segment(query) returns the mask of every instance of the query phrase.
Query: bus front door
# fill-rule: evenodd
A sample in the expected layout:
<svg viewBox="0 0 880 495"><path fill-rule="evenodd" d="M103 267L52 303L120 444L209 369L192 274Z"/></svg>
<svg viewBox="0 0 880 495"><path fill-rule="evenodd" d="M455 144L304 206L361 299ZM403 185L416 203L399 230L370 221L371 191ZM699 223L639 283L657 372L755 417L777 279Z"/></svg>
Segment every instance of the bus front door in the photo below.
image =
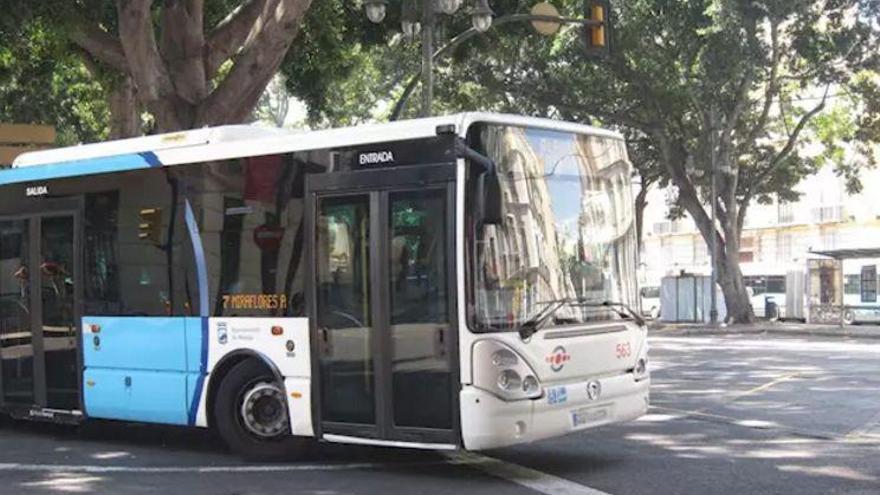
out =
<svg viewBox="0 0 880 495"><path fill-rule="evenodd" d="M3 407L19 413L44 416L53 412L80 410L77 340L77 311L78 279L76 215L72 212L25 215L13 218L0 218L0 314L0 388Z"/></svg>
<svg viewBox="0 0 880 495"><path fill-rule="evenodd" d="M451 445L457 443L457 415L458 370L456 345L453 221L453 164L404 169L351 172L309 176L308 188L312 269L310 276L310 314L312 323L313 371L317 382L316 419L318 434L326 439L367 439L378 443L403 442Z"/></svg>

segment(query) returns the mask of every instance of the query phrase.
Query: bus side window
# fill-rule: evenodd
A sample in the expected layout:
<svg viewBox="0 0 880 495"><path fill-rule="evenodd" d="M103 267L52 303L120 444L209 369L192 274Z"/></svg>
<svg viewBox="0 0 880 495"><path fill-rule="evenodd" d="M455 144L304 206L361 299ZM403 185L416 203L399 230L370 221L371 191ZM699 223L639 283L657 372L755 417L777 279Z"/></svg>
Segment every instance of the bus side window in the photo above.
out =
<svg viewBox="0 0 880 495"><path fill-rule="evenodd" d="M861 302L877 302L877 274L876 265L869 265L861 267Z"/></svg>

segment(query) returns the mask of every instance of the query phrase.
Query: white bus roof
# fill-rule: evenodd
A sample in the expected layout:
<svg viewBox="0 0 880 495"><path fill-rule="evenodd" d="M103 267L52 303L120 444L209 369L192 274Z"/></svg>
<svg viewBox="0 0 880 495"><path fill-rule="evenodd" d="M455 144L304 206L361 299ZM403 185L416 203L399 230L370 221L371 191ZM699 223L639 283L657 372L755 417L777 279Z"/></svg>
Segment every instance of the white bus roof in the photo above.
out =
<svg viewBox="0 0 880 495"><path fill-rule="evenodd" d="M16 159L11 170L0 171L0 184L16 183L109 172L145 167L173 165L328 148L363 145L378 142L423 138L436 135L438 126L453 126L457 134L464 136L472 122L485 122L539 128L622 139L619 133L594 127L553 120L512 115L474 112L402 121L305 132L284 131L251 126L222 126L56 149L26 153Z"/></svg>

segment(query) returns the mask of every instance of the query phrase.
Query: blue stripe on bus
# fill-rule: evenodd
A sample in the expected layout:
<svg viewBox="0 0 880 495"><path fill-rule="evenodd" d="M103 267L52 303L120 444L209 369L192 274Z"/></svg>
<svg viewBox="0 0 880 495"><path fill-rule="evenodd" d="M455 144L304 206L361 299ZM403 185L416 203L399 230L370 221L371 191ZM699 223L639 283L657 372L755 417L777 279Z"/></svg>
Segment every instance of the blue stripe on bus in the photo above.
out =
<svg viewBox="0 0 880 495"><path fill-rule="evenodd" d="M198 413L199 405L206 376L208 353L208 346L209 320L206 316L201 319L201 343L200 366L188 412L188 425L195 426Z"/></svg>
<svg viewBox="0 0 880 495"><path fill-rule="evenodd" d="M142 152L137 154L142 157L151 167L161 167L162 165L161 161L160 161L155 153L151 152Z"/></svg>
<svg viewBox="0 0 880 495"><path fill-rule="evenodd" d="M191 203L188 199L185 202L185 220L192 244L196 266L196 271L199 294L199 315L206 318L209 314L208 280L207 278L206 257L198 225L194 213Z"/></svg>
<svg viewBox="0 0 880 495"><path fill-rule="evenodd" d="M7 169L0 172L0 185L39 181L62 178L132 170L163 166L153 151L134 154L127 154L108 157L95 158Z"/></svg>

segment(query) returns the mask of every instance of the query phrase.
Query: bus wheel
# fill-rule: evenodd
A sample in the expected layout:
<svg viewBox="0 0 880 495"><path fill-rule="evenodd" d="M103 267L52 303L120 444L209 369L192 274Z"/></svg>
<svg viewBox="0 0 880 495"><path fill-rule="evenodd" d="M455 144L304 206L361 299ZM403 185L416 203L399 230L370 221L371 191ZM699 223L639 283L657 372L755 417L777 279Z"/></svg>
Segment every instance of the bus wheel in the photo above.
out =
<svg viewBox="0 0 880 495"><path fill-rule="evenodd" d="M291 435L288 409L283 387L263 364L254 359L247 359L233 367L220 384L214 406L214 415L218 432L230 449L250 460L286 460L303 455L307 444L305 440Z"/></svg>
<svg viewBox="0 0 880 495"><path fill-rule="evenodd" d="M843 323L846 325L851 325L855 322L855 318L854 313L852 310L845 310L843 316Z"/></svg>

